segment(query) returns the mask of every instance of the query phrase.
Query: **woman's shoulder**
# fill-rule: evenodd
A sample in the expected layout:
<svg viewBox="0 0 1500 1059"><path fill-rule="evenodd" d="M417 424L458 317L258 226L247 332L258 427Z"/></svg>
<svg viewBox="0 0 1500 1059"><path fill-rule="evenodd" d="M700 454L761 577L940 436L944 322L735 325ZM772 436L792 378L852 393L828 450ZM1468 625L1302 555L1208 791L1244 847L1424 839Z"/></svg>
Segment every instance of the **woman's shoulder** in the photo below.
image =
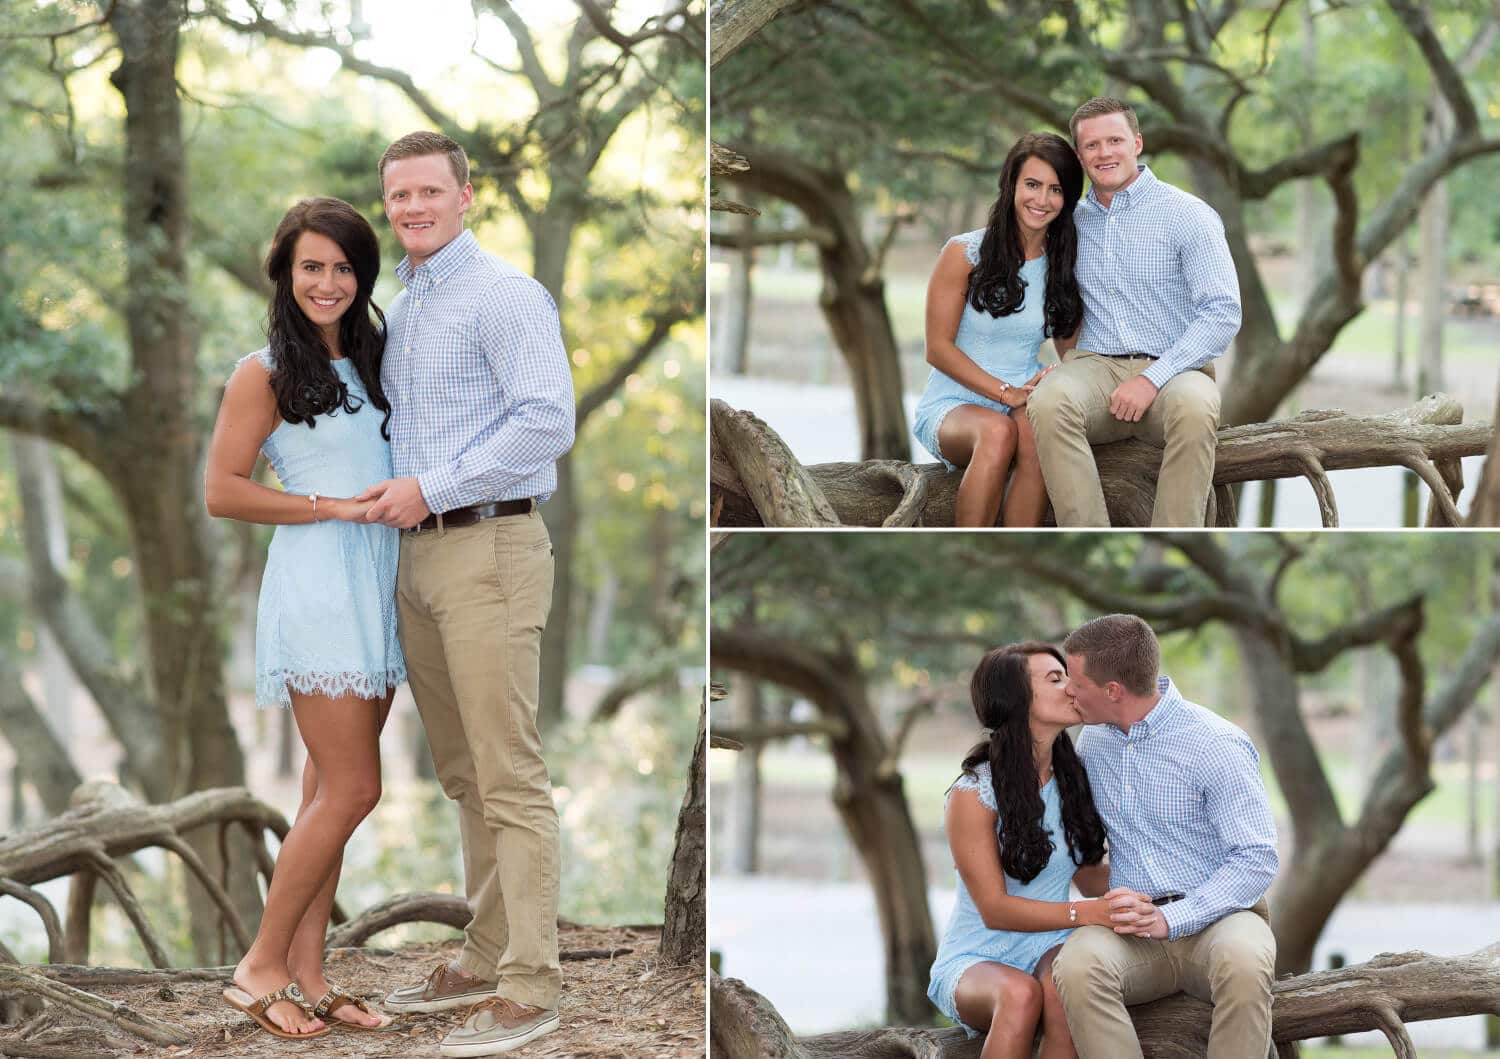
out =
<svg viewBox="0 0 1500 1059"><path fill-rule="evenodd" d="M981 761L974 766L971 772L963 772L949 789L949 794L961 791L974 791L983 806L991 811L998 812L993 785L991 766L987 761Z"/></svg>
<svg viewBox="0 0 1500 1059"><path fill-rule="evenodd" d="M236 370L253 361L265 370L267 374L274 372L275 362L269 347L267 346L241 357L236 363Z"/></svg>
<svg viewBox="0 0 1500 1059"><path fill-rule="evenodd" d="M948 246L957 245L962 247L966 256L972 265L977 265L979 261L979 252L986 230L983 228L951 236L944 245L945 251Z"/></svg>

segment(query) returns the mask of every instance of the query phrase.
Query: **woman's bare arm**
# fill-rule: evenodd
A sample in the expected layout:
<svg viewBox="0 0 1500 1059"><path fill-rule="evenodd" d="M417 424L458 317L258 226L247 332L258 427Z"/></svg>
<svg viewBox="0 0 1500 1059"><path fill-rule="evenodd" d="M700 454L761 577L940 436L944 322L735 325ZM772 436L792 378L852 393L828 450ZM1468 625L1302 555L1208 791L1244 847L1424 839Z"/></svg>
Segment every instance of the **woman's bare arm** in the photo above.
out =
<svg viewBox="0 0 1500 1059"><path fill-rule="evenodd" d="M1008 385L986 372L971 358L956 346L955 340L964 307L971 264L962 245L952 242L943 251L929 281L925 319L926 359L929 364L972 391L1000 403L1017 403L1002 396ZM1011 398L1017 398L1019 387L1011 387Z"/></svg>
<svg viewBox="0 0 1500 1059"><path fill-rule="evenodd" d="M950 796L945 814L945 829L958 871L982 919L990 929L1035 932L1087 925L1112 926L1106 901L1051 902L1013 896L1007 893L996 833L997 814L983 805L976 791L960 789ZM1069 916L1070 903L1077 911L1076 921Z"/></svg>
<svg viewBox="0 0 1500 1059"><path fill-rule="evenodd" d="M262 524L304 524L314 522L314 506L307 496L294 495L262 485L251 478L259 450L280 421L267 369L254 357L241 362L228 382L209 445L205 478L205 498L209 515ZM320 498L316 506L317 522L338 519L360 522L369 505L342 498Z"/></svg>

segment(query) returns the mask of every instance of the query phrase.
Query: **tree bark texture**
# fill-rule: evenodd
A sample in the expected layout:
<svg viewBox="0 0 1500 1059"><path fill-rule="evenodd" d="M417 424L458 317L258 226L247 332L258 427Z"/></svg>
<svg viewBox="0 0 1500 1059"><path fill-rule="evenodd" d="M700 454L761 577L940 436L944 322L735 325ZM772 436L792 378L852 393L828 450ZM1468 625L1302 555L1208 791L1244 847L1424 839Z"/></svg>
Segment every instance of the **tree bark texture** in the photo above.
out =
<svg viewBox="0 0 1500 1059"><path fill-rule="evenodd" d="M845 172L816 168L788 155L752 147L735 148L749 160L749 169L728 174L726 178L748 189L778 198L795 206L821 234L817 246L823 285L818 304L850 372L859 423L861 456L865 459L901 459L910 453L898 348L885 302L884 282L879 263L864 239L857 204Z"/></svg>
<svg viewBox="0 0 1500 1059"><path fill-rule="evenodd" d="M683 800L679 814L665 901L664 923L660 950L663 958L676 963L702 965L705 955L707 925L706 916L707 815L705 759L706 703L700 704L700 717Z"/></svg>
<svg viewBox="0 0 1500 1059"><path fill-rule="evenodd" d="M1278 1045L1328 1035L1380 1030L1388 1039L1398 1059L1417 1057L1404 1023L1481 1013L1500 1014L1500 944L1462 957L1438 957L1419 952L1380 955L1368 962L1334 970L1284 978L1273 984L1272 1037ZM712 1042L715 1056L731 1059L977 1059L983 1040L966 1040L962 1030L891 1027L794 1038L770 1003L742 982L711 976ZM1206 1053L1211 1006L1183 993L1129 1009L1146 1059L1201 1059Z"/></svg>
<svg viewBox="0 0 1500 1059"><path fill-rule="evenodd" d="M790 641L742 629L716 627L711 634L710 662L759 680L775 682L808 698L828 723L829 748L838 774L832 796L851 843L866 871L875 897L884 950L887 1017L897 1022L928 1018L926 987L936 945L927 898L924 862L899 771L888 767L889 748L867 695L864 676L850 652L827 653Z"/></svg>
<svg viewBox="0 0 1500 1059"><path fill-rule="evenodd" d="M145 627L152 689L162 722L161 777L171 794L244 781L244 763L227 711L218 638L214 568L200 486L202 438L196 419L196 336L189 307L186 249L191 220L176 73L182 6L158 3L111 5L106 16L119 44L120 62L110 79L125 101L123 196L127 261L125 321L134 374L110 424L110 444L98 453L100 468L118 491L128 520L146 612ZM194 942L201 959L214 947L218 913L203 887L189 883ZM232 897L243 920L258 922L261 898L252 883L235 882ZM212 853L212 836L188 836L201 857Z"/></svg>
<svg viewBox="0 0 1500 1059"><path fill-rule="evenodd" d="M1459 457L1484 453L1496 436L1492 423L1462 424L1462 406L1453 398L1439 393L1409 408L1376 416L1354 416L1334 410L1309 411L1288 420L1223 428L1219 434L1209 525L1234 526L1237 521L1230 485L1241 482L1296 477L1307 477L1317 496L1324 526L1338 526L1337 504L1326 472L1368 466L1404 466L1420 474L1436 498L1429 524L1460 525L1456 502L1461 483L1454 470ZM801 466L773 430L751 412L737 411L719 399L711 402L711 496L719 527L846 525L950 526L961 472L946 472L940 464L914 465L892 459ZM1149 526L1161 451L1136 439L1097 446L1094 450L1113 526Z"/></svg>

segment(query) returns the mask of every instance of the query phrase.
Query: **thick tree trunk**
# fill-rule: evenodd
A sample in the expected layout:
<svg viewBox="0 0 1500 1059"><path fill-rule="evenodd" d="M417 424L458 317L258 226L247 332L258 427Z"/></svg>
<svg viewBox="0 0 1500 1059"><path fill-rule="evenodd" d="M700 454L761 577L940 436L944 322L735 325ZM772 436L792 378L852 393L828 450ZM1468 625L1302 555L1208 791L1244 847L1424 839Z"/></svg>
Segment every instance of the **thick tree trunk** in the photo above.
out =
<svg viewBox="0 0 1500 1059"><path fill-rule="evenodd" d="M727 850L723 859L726 871L733 874L754 874L758 869L761 789L760 774L760 759L764 743L753 742L735 756L728 801ZM754 730L765 722L765 691L762 682L746 680L737 690L735 700L738 707L736 724L745 729Z"/></svg>
<svg viewBox="0 0 1500 1059"><path fill-rule="evenodd" d="M22 684L20 672L8 650L0 648L0 731L16 757L19 771L35 788L48 814L56 815L66 810L72 792L82 780L67 750Z"/></svg>
<svg viewBox="0 0 1500 1059"><path fill-rule="evenodd" d="M756 252L752 237L755 230L754 216L747 214L734 214L725 225L740 241L740 247L729 250L730 272L723 297L715 301L715 317L718 327L715 365L732 375L743 376L749 371L749 340L753 301L752 281ZM754 197L746 196L748 206L754 207Z"/></svg>
<svg viewBox="0 0 1500 1059"><path fill-rule="evenodd" d="M832 655L751 631L716 628L710 637L712 662L761 680L773 681L806 696L821 712L837 774L832 796L851 843L864 865L875 898L884 948L887 1019L905 1022L930 1018L926 989L936 944L927 897L924 861L898 769L890 761L890 751L867 696L865 680L856 660L848 654Z"/></svg>
<svg viewBox="0 0 1500 1059"><path fill-rule="evenodd" d="M552 540L554 552L554 579L552 603L541 646L538 724L544 735L564 719L569 665L573 570L579 519L573 475L572 453L568 453L557 461L557 488L551 499L541 510Z"/></svg>
<svg viewBox="0 0 1500 1059"><path fill-rule="evenodd" d="M160 2L112 6L108 17L120 44L121 62L110 78L125 100L126 147L123 185L127 266L126 321L136 380L124 397L114 482L127 513L146 610L146 645L151 682L162 720L164 785L174 793L244 782L244 764L227 712L219 644L214 569L200 487L201 434L196 418L196 338L189 309L186 246L190 220L176 75L181 6ZM190 883L194 944L202 963L215 952L218 915L202 887ZM234 895L237 908L254 930L260 911L259 893L248 873L239 873ZM200 854L212 853L211 836L192 836Z"/></svg>
<svg viewBox="0 0 1500 1059"><path fill-rule="evenodd" d="M705 955L706 935L707 821L706 780L706 699L700 706L700 717L683 800L679 813L664 908L664 922L660 951L664 959L675 963L702 966Z"/></svg>
<svg viewBox="0 0 1500 1059"><path fill-rule="evenodd" d="M905 415L899 351L885 303L881 265L864 240L856 201L844 172L817 169L774 151L745 148L751 168L728 176L741 186L779 198L797 207L815 229L823 286L818 303L850 374L860 429L860 451L863 459L906 459L912 446Z"/></svg>

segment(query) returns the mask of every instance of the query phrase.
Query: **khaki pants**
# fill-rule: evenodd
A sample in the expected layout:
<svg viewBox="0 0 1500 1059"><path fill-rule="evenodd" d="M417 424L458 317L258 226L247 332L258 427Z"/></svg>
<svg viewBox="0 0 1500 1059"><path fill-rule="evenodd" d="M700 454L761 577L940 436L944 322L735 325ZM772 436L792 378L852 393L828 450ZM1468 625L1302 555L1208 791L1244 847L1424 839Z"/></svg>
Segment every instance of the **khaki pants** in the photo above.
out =
<svg viewBox="0 0 1500 1059"><path fill-rule="evenodd" d="M1275 943L1262 902L1255 909L1233 913L1197 934L1171 942L1119 935L1104 926L1085 926L1074 931L1055 958L1053 973L1080 1059L1139 1059L1142 1055L1126 1006L1148 1002L1176 992L1185 992L1214 1005L1207 1059L1266 1059L1271 1041L1271 987L1274 981Z"/></svg>
<svg viewBox="0 0 1500 1059"><path fill-rule="evenodd" d="M498 994L523 1004L555 1009L561 985L556 922L559 880L558 822L536 722L539 687L540 641L550 607L553 578L552 548L543 520L534 510L530 514L486 519L468 527L403 534L397 588L400 635L412 690L428 736L439 781L447 796L458 803L467 895L473 913L459 962L470 975L499 978Z"/></svg>
<svg viewBox="0 0 1500 1059"><path fill-rule="evenodd" d="M1219 393L1210 371L1187 371L1171 378L1158 393L1139 423L1117 421L1109 412L1109 396L1119 384L1147 369L1155 361L1148 357L1110 357L1073 349L1037 388L1027 405L1048 494L1059 527L1108 527L1109 519L1091 445L1137 437L1163 450L1152 520L1153 527L1202 527L1212 481L1220 405Z"/></svg>

